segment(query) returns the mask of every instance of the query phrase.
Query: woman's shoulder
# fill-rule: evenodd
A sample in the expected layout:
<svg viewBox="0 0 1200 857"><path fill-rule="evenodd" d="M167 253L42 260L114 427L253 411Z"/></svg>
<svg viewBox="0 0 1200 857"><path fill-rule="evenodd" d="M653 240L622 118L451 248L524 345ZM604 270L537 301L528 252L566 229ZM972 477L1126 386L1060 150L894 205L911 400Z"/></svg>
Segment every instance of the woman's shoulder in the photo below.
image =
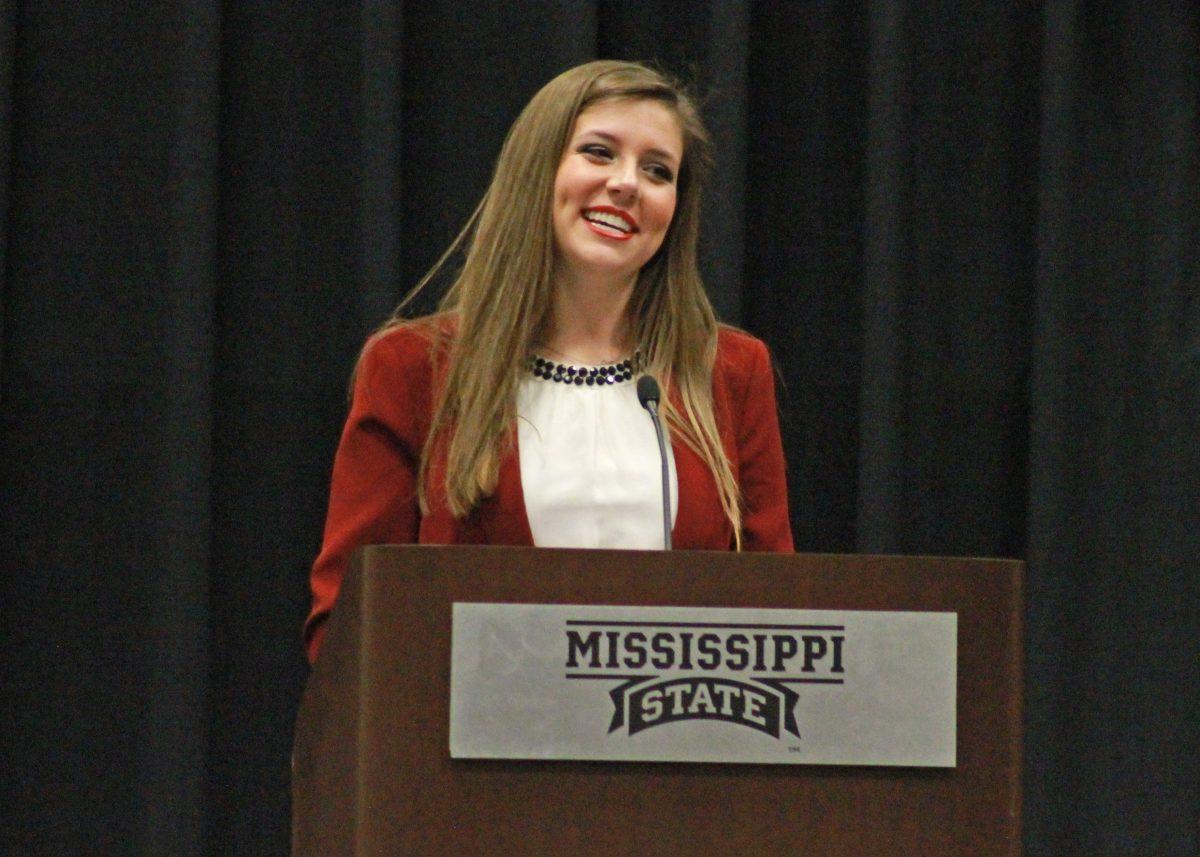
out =
<svg viewBox="0 0 1200 857"><path fill-rule="evenodd" d="M759 366L769 366L769 359L767 347L763 341L741 329L721 323L718 327L716 369L723 372L732 372L736 374L752 371Z"/></svg>
<svg viewBox="0 0 1200 857"><path fill-rule="evenodd" d="M435 398L435 391L442 382L446 363L443 358L452 343L455 327L452 320L441 315L391 323L372 335L364 346L354 373L352 398L357 409L373 413L393 428L397 434L419 438L425 429Z"/></svg>
<svg viewBox="0 0 1200 857"><path fill-rule="evenodd" d="M365 366L385 366L406 371L430 368L438 356L448 350L457 328L456 318L452 314L442 313L409 320L398 321L383 328L368 339L363 349L361 363Z"/></svg>

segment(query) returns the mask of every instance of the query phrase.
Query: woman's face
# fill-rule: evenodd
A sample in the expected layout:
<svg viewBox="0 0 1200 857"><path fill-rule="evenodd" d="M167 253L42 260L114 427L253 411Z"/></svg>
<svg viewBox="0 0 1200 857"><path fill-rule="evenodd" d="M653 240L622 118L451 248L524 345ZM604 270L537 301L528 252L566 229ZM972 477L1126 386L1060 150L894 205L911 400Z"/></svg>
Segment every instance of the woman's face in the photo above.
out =
<svg viewBox="0 0 1200 857"><path fill-rule="evenodd" d="M554 187L553 218L558 276L583 280L606 279L615 282L629 282L660 248L676 207L677 179L683 154L683 136L675 113L655 100L613 100L594 104L579 115L557 170Z"/></svg>

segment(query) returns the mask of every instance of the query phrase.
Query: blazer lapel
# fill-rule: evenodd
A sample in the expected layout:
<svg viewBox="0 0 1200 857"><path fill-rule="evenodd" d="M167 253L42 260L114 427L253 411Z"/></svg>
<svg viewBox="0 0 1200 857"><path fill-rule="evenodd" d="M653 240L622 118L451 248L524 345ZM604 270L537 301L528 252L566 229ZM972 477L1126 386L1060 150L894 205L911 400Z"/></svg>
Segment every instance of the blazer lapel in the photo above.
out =
<svg viewBox="0 0 1200 857"><path fill-rule="evenodd" d="M514 429L509 450L501 459L496 492L481 505L477 513L488 544L523 546L533 546L533 539L528 519L522 488L517 437Z"/></svg>

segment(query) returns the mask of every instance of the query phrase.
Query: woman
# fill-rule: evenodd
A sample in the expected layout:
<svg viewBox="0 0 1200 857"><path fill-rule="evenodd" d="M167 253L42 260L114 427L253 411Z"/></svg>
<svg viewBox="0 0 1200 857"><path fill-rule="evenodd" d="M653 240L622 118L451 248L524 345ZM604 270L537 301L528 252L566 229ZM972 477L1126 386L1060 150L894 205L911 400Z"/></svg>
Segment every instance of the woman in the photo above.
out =
<svg viewBox="0 0 1200 857"><path fill-rule="evenodd" d="M664 386L662 409L669 432L674 548L791 550L784 471L769 358L761 341L717 324L698 275L696 254L702 182L708 163L708 139L692 102L663 76L638 64L600 60L564 72L535 95L508 133L488 191L463 231L417 291L461 248L466 259L438 314L412 322L395 316L369 340L356 371L352 408L337 452L323 548L312 571L313 609L305 629L309 656L314 660L350 554L358 546L375 543L458 543L627 548L662 548L660 458L650 418L639 408L633 381L640 372L654 375Z"/></svg>

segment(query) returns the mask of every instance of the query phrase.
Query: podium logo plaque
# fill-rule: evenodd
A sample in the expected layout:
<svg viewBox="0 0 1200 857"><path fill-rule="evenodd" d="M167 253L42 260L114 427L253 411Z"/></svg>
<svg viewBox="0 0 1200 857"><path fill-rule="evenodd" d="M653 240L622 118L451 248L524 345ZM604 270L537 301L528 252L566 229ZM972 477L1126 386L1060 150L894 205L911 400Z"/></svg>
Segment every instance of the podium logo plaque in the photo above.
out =
<svg viewBox="0 0 1200 857"><path fill-rule="evenodd" d="M936 766L955 765L956 613L941 613L455 603L453 609L449 751L454 758L552 759Z"/></svg>

